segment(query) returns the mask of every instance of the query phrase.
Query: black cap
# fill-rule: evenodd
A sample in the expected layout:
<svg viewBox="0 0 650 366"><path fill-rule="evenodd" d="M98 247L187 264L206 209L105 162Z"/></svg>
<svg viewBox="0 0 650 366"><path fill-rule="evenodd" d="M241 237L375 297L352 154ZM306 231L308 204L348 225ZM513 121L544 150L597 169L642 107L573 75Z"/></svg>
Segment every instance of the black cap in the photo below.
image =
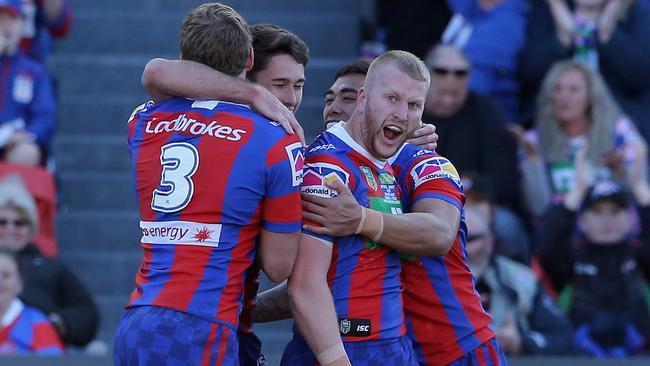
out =
<svg viewBox="0 0 650 366"><path fill-rule="evenodd" d="M612 201L625 209L630 203L628 195L623 187L614 181L608 180L601 180L596 182L588 189L582 205L582 211L592 207L597 203L606 200Z"/></svg>

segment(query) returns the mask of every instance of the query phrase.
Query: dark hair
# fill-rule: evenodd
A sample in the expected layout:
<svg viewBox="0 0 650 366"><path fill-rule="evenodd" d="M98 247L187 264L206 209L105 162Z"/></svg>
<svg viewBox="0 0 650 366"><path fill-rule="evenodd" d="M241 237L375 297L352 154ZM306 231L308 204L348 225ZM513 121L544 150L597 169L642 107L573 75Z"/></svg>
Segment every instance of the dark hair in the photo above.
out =
<svg viewBox="0 0 650 366"><path fill-rule="evenodd" d="M287 30L275 25L263 23L264 24L257 24L251 27L251 32L253 36L254 62L253 68L249 73L249 78L254 81L256 73L266 68L270 60L273 56L284 54L290 55L299 63L306 66L309 60L309 50L305 42L296 35Z"/></svg>
<svg viewBox="0 0 650 366"><path fill-rule="evenodd" d="M367 73L370 65L370 61L363 59L357 59L347 63L340 67L336 72L334 80L347 75L352 74L361 74L365 76Z"/></svg>
<svg viewBox="0 0 650 366"><path fill-rule="evenodd" d="M0 248L0 256L4 255L8 257L16 264L18 275L21 280L21 282L24 277L23 274L23 267L16 253L16 251L8 249L9 248Z"/></svg>
<svg viewBox="0 0 650 366"><path fill-rule="evenodd" d="M252 35L246 22L234 9L219 3L206 3L192 10L185 18L182 23L180 39L181 57L186 60L190 60L204 64L228 75L235 76L239 74L244 70L252 43Z"/></svg>

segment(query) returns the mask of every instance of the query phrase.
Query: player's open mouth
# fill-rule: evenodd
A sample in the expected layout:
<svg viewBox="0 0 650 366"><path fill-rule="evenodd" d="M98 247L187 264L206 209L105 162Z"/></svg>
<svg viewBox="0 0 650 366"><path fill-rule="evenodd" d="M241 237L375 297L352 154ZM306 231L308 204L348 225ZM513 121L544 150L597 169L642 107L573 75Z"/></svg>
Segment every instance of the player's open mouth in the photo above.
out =
<svg viewBox="0 0 650 366"><path fill-rule="evenodd" d="M402 128L398 126L392 125L388 125L383 128L383 132L385 139L391 142L395 141L403 132Z"/></svg>

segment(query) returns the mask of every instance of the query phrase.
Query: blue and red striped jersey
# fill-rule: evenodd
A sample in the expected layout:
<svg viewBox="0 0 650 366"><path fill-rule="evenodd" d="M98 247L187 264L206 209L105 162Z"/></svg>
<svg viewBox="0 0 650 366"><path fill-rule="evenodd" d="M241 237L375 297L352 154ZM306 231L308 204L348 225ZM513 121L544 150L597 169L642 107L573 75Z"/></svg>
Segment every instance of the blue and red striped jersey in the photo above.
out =
<svg viewBox="0 0 650 366"><path fill-rule="evenodd" d="M56 331L45 315L39 310L25 305L18 299L13 300L2 318L2 324L0 324L0 354L28 354L51 355L62 355L64 352L63 344Z"/></svg>
<svg viewBox="0 0 650 366"><path fill-rule="evenodd" d="M404 286L404 306L409 336L422 348L416 347L420 364L433 365L446 365L496 336L490 327L491 318L482 308L479 295L476 291L473 277L468 264L466 250L467 229L464 218L464 195L460 178L453 164L447 159L435 153L406 143L390 161L402 191L402 203L407 213L418 200L426 198L441 199L457 207L461 213L461 223L454 243L447 255L439 257L418 257L404 260L402 264L402 279Z"/></svg>
<svg viewBox="0 0 650 366"><path fill-rule="evenodd" d="M244 278L256 255L256 242L261 228L278 233L299 232L301 224L301 205L299 191L302 178L303 152L301 144L295 135L287 135L283 128L252 111L248 106L220 101L198 101L182 98L174 98L159 104L148 103L135 110L128 123L129 145L132 160L134 185L141 217L143 259L136 277L136 288L127 307L150 305L175 309L236 328L241 307Z"/></svg>
<svg viewBox="0 0 650 366"><path fill-rule="evenodd" d="M307 232L305 233L333 243L332 259L327 278L333 297L344 341L359 341L394 338L406 334L403 318L399 254L379 244L357 235L335 238ZM372 157L367 151L353 140L341 124L329 129L318 137L308 150L305 157L305 166L302 191L324 197L331 197L338 194L325 186L325 181L338 179L349 187L360 204L378 211L396 214L401 213L400 193L389 165Z"/></svg>

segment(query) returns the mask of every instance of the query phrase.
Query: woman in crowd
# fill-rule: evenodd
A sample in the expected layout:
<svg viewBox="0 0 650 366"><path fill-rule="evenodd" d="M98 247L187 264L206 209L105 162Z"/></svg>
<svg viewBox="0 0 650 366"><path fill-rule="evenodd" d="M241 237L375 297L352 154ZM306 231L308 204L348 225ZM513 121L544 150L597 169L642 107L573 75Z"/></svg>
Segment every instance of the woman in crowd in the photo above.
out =
<svg viewBox="0 0 650 366"><path fill-rule="evenodd" d="M575 180L574 163L577 151L586 144L590 147L588 157L595 167L592 179L601 178L611 178L621 174L620 168L632 163L634 158L633 144L642 139L633 124L621 111L611 96L601 77L583 64L569 60L557 62L545 77L539 97L535 122L535 130L525 134L519 131L519 141L523 145L524 157L522 167L524 174L524 189L528 206L533 214L540 215L551 202L556 202L574 187Z"/></svg>
<svg viewBox="0 0 650 366"><path fill-rule="evenodd" d="M17 176L9 176L0 182L0 249L9 250L15 252L23 272L25 285L20 297L24 303L37 308L45 314L65 343L76 346L84 346L92 340L97 329L99 318L96 306L89 292L77 276L59 259L44 256L31 241L38 229L38 217L34 200Z"/></svg>

